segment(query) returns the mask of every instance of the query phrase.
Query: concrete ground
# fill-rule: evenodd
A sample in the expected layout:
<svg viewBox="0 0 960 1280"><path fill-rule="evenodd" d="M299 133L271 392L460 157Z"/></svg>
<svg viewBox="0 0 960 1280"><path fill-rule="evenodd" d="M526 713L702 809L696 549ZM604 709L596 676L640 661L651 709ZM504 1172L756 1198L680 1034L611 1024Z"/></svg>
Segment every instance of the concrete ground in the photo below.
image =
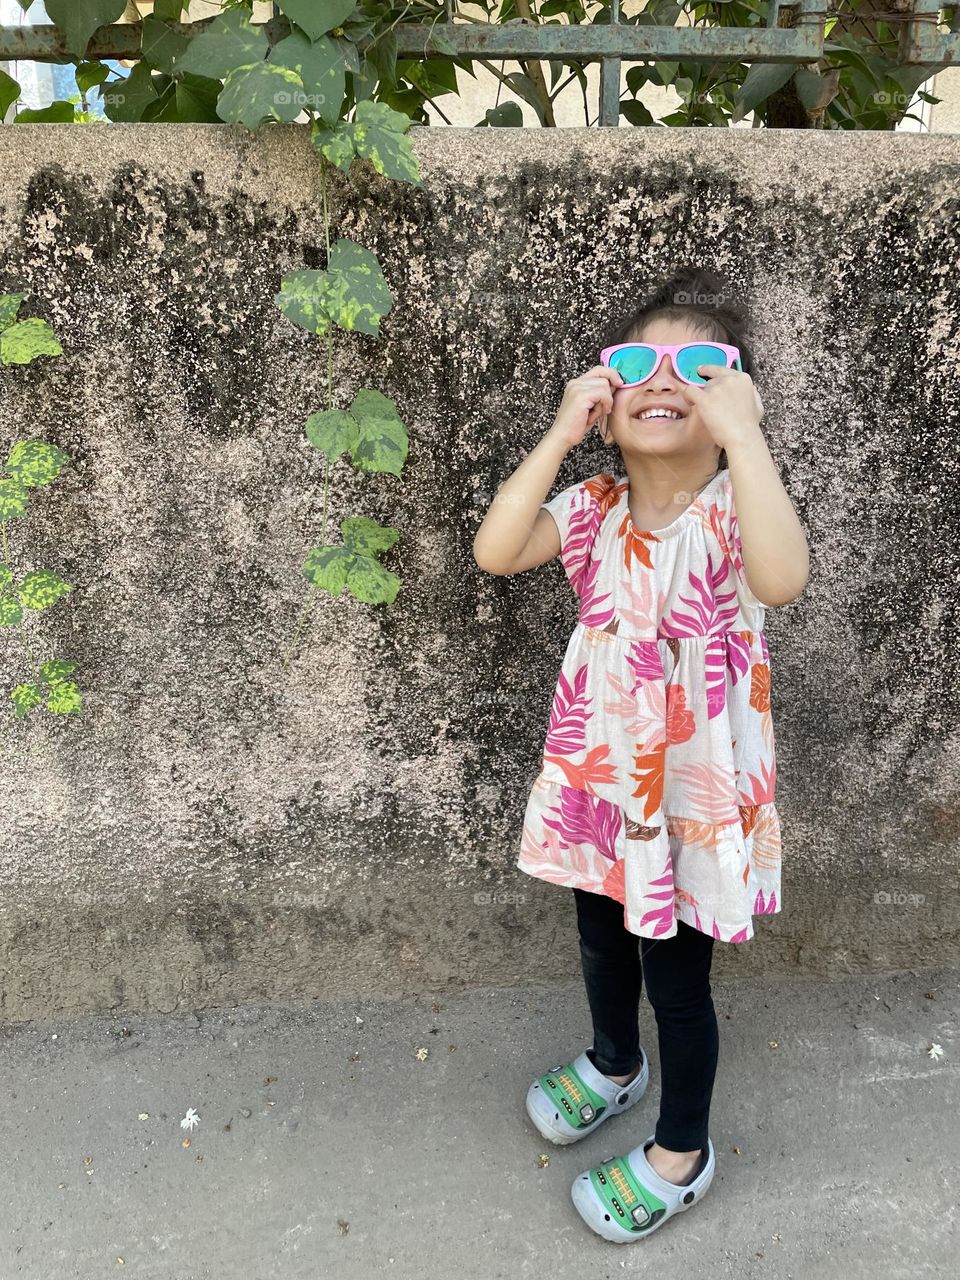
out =
<svg viewBox="0 0 960 1280"><path fill-rule="evenodd" d="M0 1199L0 1280L122 1275L163 1280L267 1280L272 1277L429 1278L614 1277L636 1271L694 1277L903 1280L956 1275L960 974L940 971L883 978L713 984L721 1031L720 1062L711 1118L718 1172L704 1201L645 1239L618 1247L591 1235L568 1199L573 1177L608 1155L623 1153L653 1132L659 1089L659 1062L651 1008L641 1003L642 1043L651 1056L651 1088L638 1106L574 1147L552 1148L531 1127L522 1104L530 1078L590 1044L590 1023L583 988L489 990L388 1002L209 1010L184 1015L107 1017L0 1028L3 1160ZM180 1127L189 1107L201 1117L194 1130Z"/></svg>

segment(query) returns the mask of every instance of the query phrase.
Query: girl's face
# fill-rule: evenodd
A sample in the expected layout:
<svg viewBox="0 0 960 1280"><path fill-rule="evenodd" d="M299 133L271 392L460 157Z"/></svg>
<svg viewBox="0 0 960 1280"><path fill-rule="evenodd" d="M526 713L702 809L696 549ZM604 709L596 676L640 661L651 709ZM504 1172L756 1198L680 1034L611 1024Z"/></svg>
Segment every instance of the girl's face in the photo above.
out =
<svg viewBox="0 0 960 1280"><path fill-rule="evenodd" d="M642 385L615 390L613 410L606 419L607 440L613 439L623 454L642 454L647 453L695 456L719 452L719 448L699 419L699 415L681 392L688 385L676 375L670 355L664 355L654 373ZM647 323L640 334L635 334L630 340L669 344L704 340L704 334L682 321L659 319ZM642 418L643 411L652 407L667 408L681 415L677 418L661 416Z"/></svg>

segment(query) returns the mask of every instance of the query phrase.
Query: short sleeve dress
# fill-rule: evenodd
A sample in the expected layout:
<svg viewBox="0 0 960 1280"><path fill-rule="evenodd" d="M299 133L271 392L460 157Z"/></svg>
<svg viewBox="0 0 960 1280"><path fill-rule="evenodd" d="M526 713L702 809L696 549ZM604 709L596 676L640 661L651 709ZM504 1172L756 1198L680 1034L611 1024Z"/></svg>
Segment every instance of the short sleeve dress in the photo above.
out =
<svg viewBox="0 0 960 1280"><path fill-rule="evenodd" d="M742 942L754 937L752 916L780 912L781 831L775 800L776 755L771 710L769 653L763 629L765 609L746 584L730 472L724 468L670 526L653 532L636 529L629 512L629 478L601 472L544 502L560 529L562 567L579 601L579 617L568 642L554 695L540 770L527 801L517 867L533 877L606 895L624 904L624 927L642 938L674 937L679 919L722 942Z"/></svg>

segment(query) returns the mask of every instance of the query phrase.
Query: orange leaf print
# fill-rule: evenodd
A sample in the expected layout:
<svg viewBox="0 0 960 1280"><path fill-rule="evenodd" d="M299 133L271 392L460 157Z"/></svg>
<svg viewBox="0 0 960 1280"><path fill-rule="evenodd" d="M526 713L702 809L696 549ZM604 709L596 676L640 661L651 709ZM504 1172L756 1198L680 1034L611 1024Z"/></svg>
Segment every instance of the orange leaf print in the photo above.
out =
<svg viewBox="0 0 960 1280"><path fill-rule="evenodd" d="M636 779L640 784L632 794L635 798L646 797L643 817L648 818L661 807L664 787L664 770L666 743L662 742L651 753L634 756L639 773L631 773L630 777Z"/></svg>
<svg viewBox="0 0 960 1280"><path fill-rule="evenodd" d="M771 685L769 664L760 662L753 664L752 669L751 682L750 705L760 712L770 711L770 689Z"/></svg>
<svg viewBox="0 0 960 1280"><path fill-rule="evenodd" d="M666 743L670 745L684 742L693 736L696 728L694 716L685 706L685 690L682 684L676 683L666 686Z"/></svg>
<svg viewBox="0 0 960 1280"><path fill-rule="evenodd" d="M602 882L602 889L604 894L620 903L625 906L626 893L625 882L625 873L623 859L618 859Z"/></svg>
<svg viewBox="0 0 960 1280"><path fill-rule="evenodd" d="M562 769L567 778L567 785L590 794L597 794L589 783L612 784L617 781L615 766L611 763L602 763L603 758L609 750L609 744L601 744L588 752L583 762L578 764L566 757L545 755L544 760L556 765Z"/></svg>
<svg viewBox="0 0 960 1280"><path fill-rule="evenodd" d="M651 534L644 534L636 532L628 512L624 516L617 533L623 545L623 556L625 569L629 572L634 558L646 568L652 568L652 561L647 543L661 541Z"/></svg>

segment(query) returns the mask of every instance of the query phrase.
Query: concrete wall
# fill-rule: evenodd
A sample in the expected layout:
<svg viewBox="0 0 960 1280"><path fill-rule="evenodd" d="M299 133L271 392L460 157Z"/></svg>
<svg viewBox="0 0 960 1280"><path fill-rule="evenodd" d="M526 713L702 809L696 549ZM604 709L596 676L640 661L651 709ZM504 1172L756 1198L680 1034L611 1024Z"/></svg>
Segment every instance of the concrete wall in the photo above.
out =
<svg viewBox="0 0 960 1280"><path fill-rule="evenodd" d="M386 562L405 582L392 608L320 596L296 659L284 676L278 665L307 590L299 568L320 527L322 460L303 439L304 418L325 403L325 362L316 339L286 322L272 302L283 272L324 262L318 166L303 127L132 126L0 129L0 288L31 290L26 309L53 322L66 355L0 371L3 448L26 436L56 441L76 460L7 532L14 568L57 567L76 587L66 600L28 620L35 655L77 659L85 714L6 727L0 793L0 1012L6 1021L83 1010L155 1009L574 978L579 971L572 894L513 870L521 821L575 604L558 563L506 580L476 570L470 541L497 485L550 424L565 380L594 360L603 328L677 260L700 255L751 295L768 441L811 537L812 581L797 603L768 613L785 864L783 908L746 947L718 946L715 974L870 972L958 961L958 488L958 141L955 137L727 130L414 130L425 189L386 182L365 166L332 178L333 231L375 250L397 300L379 339L336 333L336 404L367 384L394 398L412 436L405 477L361 476L341 461L332 472L330 539L344 514L365 513L402 531ZM557 487L599 468L610 457L587 444L566 461ZM18 636L0 632L3 690L23 677Z"/></svg>

